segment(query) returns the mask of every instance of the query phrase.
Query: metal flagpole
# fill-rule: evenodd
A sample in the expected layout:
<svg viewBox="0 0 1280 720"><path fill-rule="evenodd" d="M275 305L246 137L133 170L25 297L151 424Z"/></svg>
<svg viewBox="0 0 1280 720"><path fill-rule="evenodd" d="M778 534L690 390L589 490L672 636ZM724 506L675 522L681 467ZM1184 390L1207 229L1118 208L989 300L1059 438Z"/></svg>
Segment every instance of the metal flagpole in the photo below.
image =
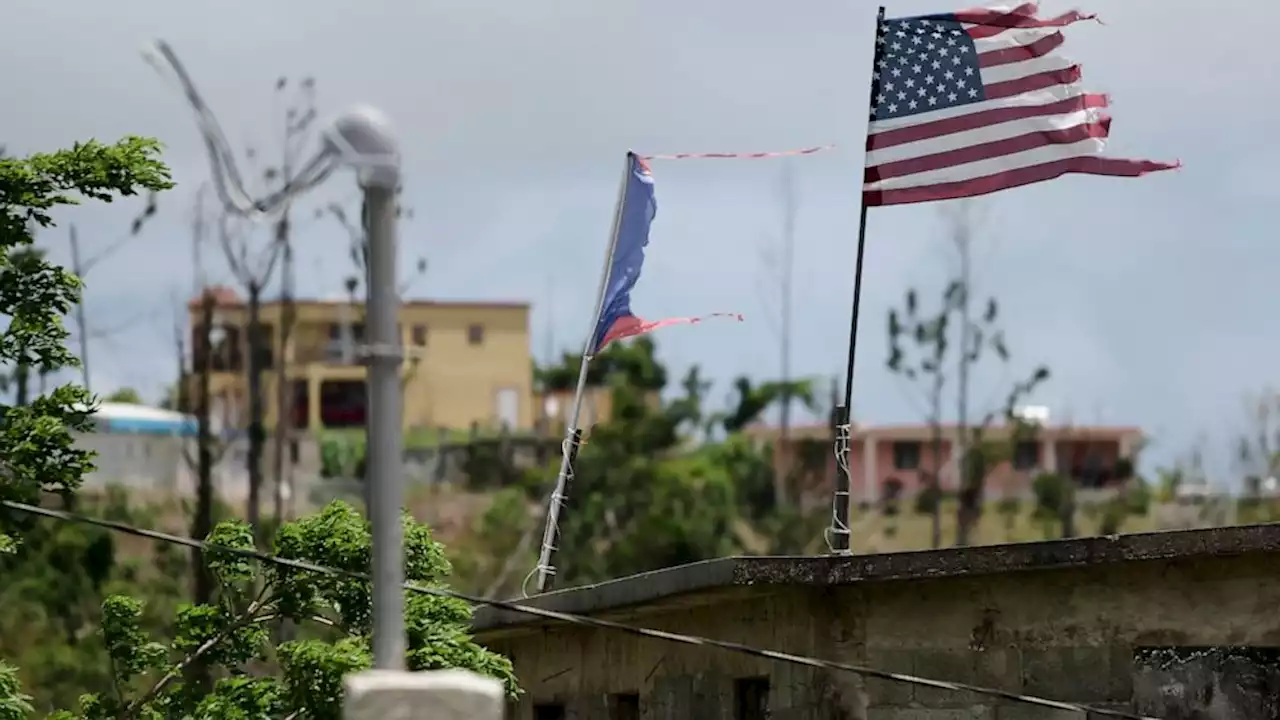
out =
<svg viewBox="0 0 1280 720"><path fill-rule="evenodd" d="M836 446L837 474L833 495L833 515L828 537L830 549L833 554L846 554L851 552L849 527L851 474L849 464L851 437L851 413L854 373L866 238L867 207L864 195L860 201L860 209L849 347L847 363L844 402L836 411L837 437ZM880 5L877 16L868 108L872 107L879 89L878 64L883 55L880 31L885 21L885 7Z"/></svg>
<svg viewBox="0 0 1280 720"><path fill-rule="evenodd" d="M573 480L573 467L581 440L582 430L578 427L597 327L601 316L610 277L611 267L617 245L628 180L631 170L631 160L633 153L628 152L615 209L608 249L606 253L594 312L584 345L576 388L562 451L562 459L555 488L550 499L538 564L535 570L537 574L537 592L542 593L550 590L554 581L554 554L560 538L559 524L562 514L562 508Z"/></svg>

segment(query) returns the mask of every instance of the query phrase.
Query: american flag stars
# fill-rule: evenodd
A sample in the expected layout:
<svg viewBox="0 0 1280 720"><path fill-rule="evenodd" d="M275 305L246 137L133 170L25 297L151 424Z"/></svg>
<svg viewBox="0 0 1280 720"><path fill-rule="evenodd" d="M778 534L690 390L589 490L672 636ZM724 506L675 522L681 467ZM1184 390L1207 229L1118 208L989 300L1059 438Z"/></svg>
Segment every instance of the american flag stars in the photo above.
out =
<svg viewBox="0 0 1280 720"><path fill-rule="evenodd" d="M898 20L887 20L881 25L877 38L877 58L873 72L873 91L870 119L874 121L901 117L982 101L984 97L977 56L972 38L956 21L925 18L910 18Z"/></svg>

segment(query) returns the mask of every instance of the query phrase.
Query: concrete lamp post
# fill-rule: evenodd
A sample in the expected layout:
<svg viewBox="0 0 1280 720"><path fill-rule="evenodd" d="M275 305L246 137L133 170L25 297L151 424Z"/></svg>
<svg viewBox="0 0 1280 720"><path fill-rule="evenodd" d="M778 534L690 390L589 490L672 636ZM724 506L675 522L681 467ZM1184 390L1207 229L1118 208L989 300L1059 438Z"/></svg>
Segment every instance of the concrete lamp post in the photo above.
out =
<svg viewBox="0 0 1280 720"><path fill-rule="evenodd" d="M398 328L396 193L401 181L400 150L384 115L371 107L356 107L338 117L324 135L327 150L336 155L341 163L356 168L367 208L368 265L366 339L362 355L366 359L368 396L366 485L372 533L373 619L373 649L375 669L403 670L406 648L403 593L404 571L401 513L404 491L402 469L402 402L399 373L403 357Z"/></svg>

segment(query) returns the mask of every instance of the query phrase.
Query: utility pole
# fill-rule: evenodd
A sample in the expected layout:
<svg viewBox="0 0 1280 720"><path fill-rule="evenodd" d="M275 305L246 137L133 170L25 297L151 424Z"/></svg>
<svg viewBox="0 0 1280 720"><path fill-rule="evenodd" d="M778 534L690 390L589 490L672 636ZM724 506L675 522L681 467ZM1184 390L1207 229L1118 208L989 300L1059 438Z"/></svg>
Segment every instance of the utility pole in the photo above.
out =
<svg viewBox="0 0 1280 720"><path fill-rule="evenodd" d="M90 369L88 349L88 338L86 312L86 297L82 286L80 301L76 305L76 319L82 378L82 383L86 391L91 391L90 380ZM69 238L73 273L83 282L86 270L83 266L76 226L72 223L69 227Z"/></svg>
<svg viewBox="0 0 1280 720"><path fill-rule="evenodd" d="M83 284L87 275L97 264L113 255L131 240L139 236L147 221L154 217L157 211L156 193L151 193L144 208L131 222L129 233L116 240L102 251L87 260L83 258L77 230L75 224L69 225L69 240L73 273L78 277ZM82 383L86 391L91 391L88 345L89 339L87 313L87 296L82 286L80 299L76 306L75 320L77 325L78 342L81 365Z"/></svg>
<svg viewBox="0 0 1280 720"><path fill-rule="evenodd" d="M282 254L279 336L280 342L275 360L276 410L273 462L273 514L278 525L286 519L284 495L287 483L292 497L292 457L286 462L286 453L289 448L293 427L294 392L287 374L287 362L291 335L296 322L295 285L295 268L292 242L291 203L286 202L275 226L275 240ZM300 84L302 102L287 109L284 120L282 165L280 174L282 185L286 186L294 181L296 140L305 138L317 115L315 108L315 78L305 77ZM277 82L276 90L279 94L287 89L288 81L282 76Z"/></svg>
<svg viewBox="0 0 1280 720"><path fill-rule="evenodd" d="M287 209L277 224L277 241L282 243L282 268L280 305L279 348L275 358L277 423L275 430L273 454L273 514L277 524L283 523L286 518L284 498L286 481L286 452L292 432L293 420L293 399L292 387L287 375L287 359L292 326L296 320L293 289L294 266Z"/></svg>
<svg viewBox="0 0 1280 720"><path fill-rule="evenodd" d="M796 210L795 190L791 163L785 162L782 169L781 188L783 204L783 224L780 293L780 365L784 390L781 401L780 436L784 445L789 450L792 399L791 386L791 364L794 242Z"/></svg>
<svg viewBox="0 0 1280 720"><path fill-rule="evenodd" d="M777 247L762 247L762 263L769 272L769 280L777 282L777 316L768 318L778 323L772 327L777 334L780 368L780 418L778 444L780 462L775 463L773 475L774 497L777 505L784 506L789 500L788 486L795 452L791 442L792 410L795 389L792 382L792 335L795 227L797 210L794 179L791 164L785 163L782 167L778 188L782 217L781 237Z"/></svg>
<svg viewBox="0 0 1280 720"><path fill-rule="evenodd" d="M206 189L203 185L197 192L192 221L192 242L193 282L199 301L199 323L194 327L190 374L185 362L184 326L180 319L175 324L175 338L178 368L177 407L184 414L195 413L197 421L196 458L192 458L184 445L183 457L188 467L196 471L196 506L191 528L192 536L203 541L213 529L213 467L216 461L211 424L211 383L213 348L213 325L216 307L216 297L207 284L202 265L202 247L205 237L204 198ZM215 589L214 579L205 562L200 548L192 548L193 582L193 603L197 605L212 605ZM212 686L207 663L200 659L190 667L189 678L195 687L206 690ZM196 382L194 404L191 400L191 380L194 375ZM187 307L186 303L175 303L181 308Z"/></svg>

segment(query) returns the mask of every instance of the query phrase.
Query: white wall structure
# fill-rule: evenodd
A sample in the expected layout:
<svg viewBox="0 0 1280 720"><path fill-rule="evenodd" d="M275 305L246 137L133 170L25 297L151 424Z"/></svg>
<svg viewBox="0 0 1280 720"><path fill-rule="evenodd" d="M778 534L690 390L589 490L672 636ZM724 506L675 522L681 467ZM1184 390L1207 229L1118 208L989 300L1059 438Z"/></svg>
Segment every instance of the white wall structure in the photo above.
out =
<svg viewBox="0 0 1280 720"><path fill-rule="evenodd" d="M409 672L385 670L370 670L346 677L343 713L344 720L501 720L504 714L504 696L502 684L498 680L462 670L427 672Z"/></svg>
<svg viewBox="0 0 1280 720"><path fill-rule="evenodd" d="M124 403L102 403L92 417L95 432L79 434L75 438L78 448L95 452L95 470L86 475L84 486L89 489L101 489L111 485L151 493L194 495L195 471L185 457L195 458L197 454L197 422L193 416L160 408ZM236 443L221 456L215 467L214 480L217 494L225 499L243 496L246 486L243 455Z"/></svg>

